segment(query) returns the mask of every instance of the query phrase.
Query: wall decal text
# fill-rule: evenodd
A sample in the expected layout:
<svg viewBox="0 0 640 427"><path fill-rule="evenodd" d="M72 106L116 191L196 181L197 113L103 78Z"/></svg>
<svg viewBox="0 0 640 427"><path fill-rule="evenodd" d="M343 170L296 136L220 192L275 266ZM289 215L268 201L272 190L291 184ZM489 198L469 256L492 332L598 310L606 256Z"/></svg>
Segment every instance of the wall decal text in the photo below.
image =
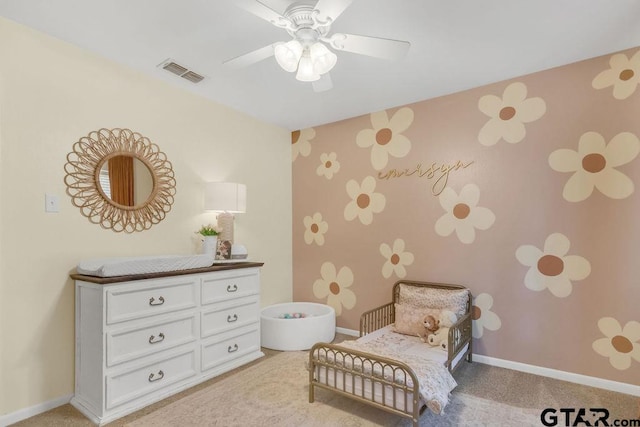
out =
<svg viewBox="0 0 640 427"><path fill-rule="evenodd" d="M378 179L387 180L394 178L409 177L416 177L420 178L425 177L430 180L436 178L431 188L433 196L438 196L445 188L451 171L456 171L466 168L474 163L473 161L466 163L459 160L455 163L451 164L433 162L428 168L424 168L422 163L417 164L414 169L407 168L403 170L394 168L384 172L382 171L378 173Z"/></svg>

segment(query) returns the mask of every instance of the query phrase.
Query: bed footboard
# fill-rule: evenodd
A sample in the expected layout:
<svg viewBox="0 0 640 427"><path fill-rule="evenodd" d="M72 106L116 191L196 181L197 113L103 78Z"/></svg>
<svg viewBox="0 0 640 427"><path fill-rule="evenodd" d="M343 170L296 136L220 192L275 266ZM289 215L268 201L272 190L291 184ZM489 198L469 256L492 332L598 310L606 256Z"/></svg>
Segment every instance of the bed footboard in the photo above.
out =
<svg viewBox="0 0 640 427"><path fill-rule="evenodd" d="M418 419L425 403L420 400L419 389L419 384L416 374L408 365L399 361L360 351L345 348L335 344L316 343L309 352L309 403L314 401L314 387L320 387L350 398L382 409L386 411L412 419L414 427L418 425Z"/></svg>

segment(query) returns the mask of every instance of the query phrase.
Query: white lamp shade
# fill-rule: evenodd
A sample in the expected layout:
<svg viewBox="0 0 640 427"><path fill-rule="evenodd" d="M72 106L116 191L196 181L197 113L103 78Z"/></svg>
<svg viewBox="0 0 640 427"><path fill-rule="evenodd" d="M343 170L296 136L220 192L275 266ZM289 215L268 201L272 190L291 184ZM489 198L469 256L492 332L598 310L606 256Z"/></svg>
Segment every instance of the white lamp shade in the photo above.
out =
<svg viewBox="0 0 640 427"><path fill-rule="evenodd" d="M277 62L285 71L294 72L297 68L303 52L303 47L299 41L295 40L288 41L290 42L277 45L274 49L274 54Z"/></svg>
<svg viewBox="0 0 640 427"><path fill-rule="evenodd" d="M296 75L296 79L300 81L307 82L312 82L320 79L320 75L314 71L313 64L310 57L306 55L303 55L299 62L298 71Z"/></svg>
<svg viewBox="0 0 640 427"><path fill-rule="evenodd" d="M317 42L310 47L310 56L312 61L314 72L319 75L324 74L330 71L336 64L337 60L337 56L332 52L322 43Z"/></svg>
<svg viewBox="0 0 640 427"><path fill-rule="evenodd" d="M211 182L206 184L204 196L204 209L208 211L226 212L233 213L242 213L246 212L246 187L244 184L220 182Z"/></svg>

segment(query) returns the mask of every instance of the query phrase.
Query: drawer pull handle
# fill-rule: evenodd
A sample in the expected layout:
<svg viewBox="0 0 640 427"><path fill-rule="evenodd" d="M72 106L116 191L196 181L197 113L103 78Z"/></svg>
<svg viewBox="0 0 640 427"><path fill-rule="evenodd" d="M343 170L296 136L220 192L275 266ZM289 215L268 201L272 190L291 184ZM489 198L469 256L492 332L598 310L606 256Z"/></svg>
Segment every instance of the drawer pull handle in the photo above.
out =
<svg viewBox="0 0 640 427"><path fill-rule="evenodd" d="M239 289L238 288L236 284L232 285L228 285L227 288L227 292L231 292L229 293L235 292Z"/></svg>
<svg viewBox="0 0 640 427"><path fill-rule="evenodd" d="M149 301L149 305L154 306L156 306L164 304L165 301L163 297L161 295L158 300L160 302L155 302L155 298L153 297L151 297Z"/></svg>
<svg viewBox="0 0 640 427"><path fill-rule="evenodd" d="M149 382L153 382L161 380L164 376L164 372L161 370L157 372L158 378L157 376L156 378L154 373L149 374L148 380Z"/></svg>
<svg viewBox="0 0 640 427"><path fill-rule="evenodd" d="M228 315L227 320L228 323L232 323L237 321L238 319L238 318L237 314L232 315L234 316Z"/></svg>
<svg viewBox="0 0 640 427"><path fill-rule="evenodd" d="M237 344L234 344L233 348L232 346L229 346L228 349L228 353L232 353L238 351L239 348Z"/></svg>
<svg viewBox="0 0 640 427"><path fill-rule="evenodd" d="M158 343L164 340L165 339L165 335L163 333L159 333L157 340L156 337L153 335L152 334L149 338L149 343L152 344Z"/></svg>

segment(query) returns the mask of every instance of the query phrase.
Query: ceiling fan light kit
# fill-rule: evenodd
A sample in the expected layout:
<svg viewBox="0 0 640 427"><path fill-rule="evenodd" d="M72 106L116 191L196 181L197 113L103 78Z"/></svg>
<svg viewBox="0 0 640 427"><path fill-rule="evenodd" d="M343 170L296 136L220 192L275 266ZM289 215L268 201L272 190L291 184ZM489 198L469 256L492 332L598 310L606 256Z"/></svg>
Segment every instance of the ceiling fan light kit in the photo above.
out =
<svg viewBox="0 0 640 427"><path fill-rule="evenodd" d="M278 44L274 49L274 55L278 64L287 72L294 72L298 68L298 64L303 52L303 46L299 41L295 40L288 41L290 42Z"/></svg>
<svg viewBox="0 0 640 427"><path fill-rule="evenodd" d="M337 63L337 55L327 47L340 51L345 51L385 59L397 60L405 55L410 45L408 42L367 36L337 33L329 36L331 25L354 0L306 0L294 2L281 14L258 0L236 0L237 5L274 25L287 31L293 40L274 44L272 50L277 62L281 68L288 72L296 72L296 79L305 82L314 82L314 88L317 92L330 89L332 85L328 74ZM245 66L267 58L267 50L271 45L224 62L230 66ZM320 79L322 84L315 85Z"/></svg>
<svg viewBox="0 0 640 427"><path fill-rule="evenodd" d="M323 74L330 71L337 63L337 55L328 49L323 43L317 42L310 47L310 57L312 61L315 71L319 74Z"/></svg>
<svg viewBox="0 0 640 427"><path fill-rule="evenodd" d="M327 48L324 44L317 42L308 47L303 47L301 43L297 40L293 40L286 43L277 45L274 50L274 54L277 62L285 71L292 72L297 70L296 79L305 82L310 82L318 80L322 74L329 72L337 62L337 56Z"/></svg>

